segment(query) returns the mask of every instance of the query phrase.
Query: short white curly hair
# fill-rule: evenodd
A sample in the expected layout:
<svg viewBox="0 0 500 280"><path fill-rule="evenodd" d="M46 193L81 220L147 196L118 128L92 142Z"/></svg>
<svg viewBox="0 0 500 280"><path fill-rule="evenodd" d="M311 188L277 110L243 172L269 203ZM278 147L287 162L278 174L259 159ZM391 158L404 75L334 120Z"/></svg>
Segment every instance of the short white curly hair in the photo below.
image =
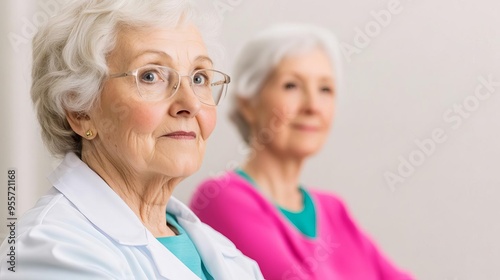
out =
<svg viewBox="0 0 500 280"><path fill-rule="evenodd" d="M318 47L322 49L330 59L331 64L334 71L335 79L335 89L337 93L341 87L341 55L339 44L335 35L327 29L316 25L301 23L282 23L270 27L249 40L244 46L237 57L234 67L232 77L232 90L233 100L229 115L230 119L237 127L244 141L248 144L250 143L250 127L239 110L238 103L238 98L250 100L258 98L260 91L269 77L284 58L295 54L311 50Z"/></svg>
<svg viewBox="0 0 500 280"><path fill-rule="evenodd" d="M219 23L213 16L200 8L193 0L76 0L70 2L44 25L40 27L33 40L33 58L31 95L42 131L42 138L49 151L56 156L62 156L69 152L81 153L82 138L72 130L66 118L66 112L87 112L98 102L105 78L109 74L106 57L115 47L117 34L122 27L141 28L160 26L174 28L182 24L191 23L195 24L202 34L210 52Z"/></svg>

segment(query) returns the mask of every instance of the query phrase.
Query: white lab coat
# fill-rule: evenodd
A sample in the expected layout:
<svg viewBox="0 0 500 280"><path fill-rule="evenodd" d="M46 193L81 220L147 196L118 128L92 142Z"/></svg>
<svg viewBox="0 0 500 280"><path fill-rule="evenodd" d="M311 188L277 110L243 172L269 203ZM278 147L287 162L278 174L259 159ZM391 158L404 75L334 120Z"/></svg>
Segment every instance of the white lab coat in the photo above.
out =
<svg viewBox="0 0 500 280"><path fill-rule="evenodd" d="M44 196L18 222L16 230L16 273L8 270L7 256L11 245L4 240L0 249L0 279L48 279L52 280L99 279L158 279L193 280L199 278L154 237L145 227L129 207L102 179L74 154L70 152L49 178L54 187ZM193 212L172 196L168 203L166 210L176 216L178 221L193 241L207 269L216 280L225 280L264 279L256 262L246 257L226 238L198 219Z"/></svg>

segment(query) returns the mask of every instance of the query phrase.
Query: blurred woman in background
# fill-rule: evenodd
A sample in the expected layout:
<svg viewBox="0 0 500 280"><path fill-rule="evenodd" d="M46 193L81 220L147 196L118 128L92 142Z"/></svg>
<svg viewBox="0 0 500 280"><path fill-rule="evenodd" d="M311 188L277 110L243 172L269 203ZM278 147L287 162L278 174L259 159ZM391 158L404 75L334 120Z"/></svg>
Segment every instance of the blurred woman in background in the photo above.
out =
<svg viewBox="0 0 500 280"><path fill-rule="evenodd" d="M257 261L266 279L293 279L404 280L412 278L400 270L385 258L370 239L361 231L349 214L342 200L335 195L314 190L299 182L300 174L307 159L320 150L329 133L334 114L335 98L340 88L341 79L339 51L334 35L322 28L308 25L279 25L266 30L250 40L244 47L236 62L234 80L234 106L231 117L252 152L243 166L220 177L203 182L194 194L190 206L201 219L232 240L243 253Z"/></svg>

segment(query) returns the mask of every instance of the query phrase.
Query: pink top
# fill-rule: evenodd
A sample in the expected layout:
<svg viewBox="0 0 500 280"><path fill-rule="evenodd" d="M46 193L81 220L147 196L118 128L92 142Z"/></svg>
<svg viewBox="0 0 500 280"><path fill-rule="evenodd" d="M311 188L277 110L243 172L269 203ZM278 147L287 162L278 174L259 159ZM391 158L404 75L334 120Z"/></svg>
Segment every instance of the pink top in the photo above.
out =
<svg viewBox="0 0 500 280"><path fill-rule="evenodd" d="M308 190L314 202L317 218L317 237L311 238L304 235L290 223L275 205L266 199L249 183L234 172L228 172L223 177L208 180L202 183L193 196L190 206L199 218L230 239L247 256L257 261L265 278L269 280L284 280L315 279L322 280L337 279L360 280L406 280L414 278L397 268L383 256L370 239L359 229L350 216L341 200L334 195L310 190Z"/></svg>

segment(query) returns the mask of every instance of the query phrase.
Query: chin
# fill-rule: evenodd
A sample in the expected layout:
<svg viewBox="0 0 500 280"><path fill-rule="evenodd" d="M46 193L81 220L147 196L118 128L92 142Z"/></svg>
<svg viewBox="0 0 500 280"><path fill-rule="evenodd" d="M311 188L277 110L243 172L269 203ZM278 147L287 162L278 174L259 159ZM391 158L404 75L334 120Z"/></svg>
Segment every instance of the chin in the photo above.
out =
<svg viewBox="0 0 500 280"><path fill-rule="evenodd" d="M181 158L170 157L170 158L157 159L154 163L150 165L149 169L153 172L165 176L175 178L182 178L187 177L193 174L198 171L201 166L201 161L198 160L198 158L181 157Z"/></svg>
<svg viewBox="0 0 500 280"><path fill-rule="evenodd" d="M179 149L176 147L168 153L162 154L155 158L155 163L157 171L167 176L176 177L185 177L189 176L198 171L201 166L203 158L203 154L199 151L195 151L184 149Z"/></svg>
<svg viewBox="0 0 500 280"><path fill-rule="evenodd" d="M179 164L171 168L170 169L168 173L173 177L186 177L190 176L200 169L200 164L190 163L179 163Z"/></svg>
<svg viewBox="0 0 500 280"><path fill-rule="evenodd" d="M301 148L292 149L285 151L284 155L293 155L293 157L298 158L304 159L315 155L319 150L320 149L307 149L307 147L299 147Z"/></svg>
<svg viewBox="0 0 500 280"><path fill-rule="evenodd" d="M316 152L306 151L298 151L293 154L295 154L297 158L305 159L313 156L317 153Z"/></svg>
<svg viewBox="0 0 500 280"><path fill-rule="evenodd" d="M290 148L290 153L301 155L305 157L312 156L320 152L323 146L324 142L316 140L317 141L312 141L308 140L310 141L298 141L293 144L291 150Z"/></svg>

